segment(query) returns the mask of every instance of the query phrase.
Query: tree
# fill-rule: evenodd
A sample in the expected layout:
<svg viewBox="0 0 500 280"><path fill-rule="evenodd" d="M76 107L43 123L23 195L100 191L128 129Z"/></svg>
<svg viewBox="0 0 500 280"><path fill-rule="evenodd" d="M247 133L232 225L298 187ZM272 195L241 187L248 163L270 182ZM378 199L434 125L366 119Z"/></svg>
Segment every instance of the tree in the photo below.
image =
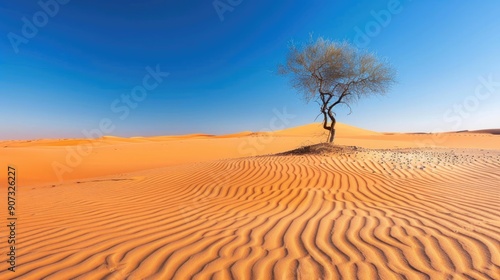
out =
<svg viewBox="0 0 500 280"><path fill-rule="evenodd" d="M335 135L335 129L336 119L333 110L337 105L346 105L352 113L350 105L361 98L377 94L385 94L395 81L395 72L387 62L380 60L373 54L360 51L347 42L337 43L320 37L316 41L312 40L303 47L298 47L292 44L287 55L286 63L278 66L278 74L289 76L293 87L303 94L307 102L314 100L320 104L320 112L323 116L323 128L329 131L329 142L333 142Z"/></svg>

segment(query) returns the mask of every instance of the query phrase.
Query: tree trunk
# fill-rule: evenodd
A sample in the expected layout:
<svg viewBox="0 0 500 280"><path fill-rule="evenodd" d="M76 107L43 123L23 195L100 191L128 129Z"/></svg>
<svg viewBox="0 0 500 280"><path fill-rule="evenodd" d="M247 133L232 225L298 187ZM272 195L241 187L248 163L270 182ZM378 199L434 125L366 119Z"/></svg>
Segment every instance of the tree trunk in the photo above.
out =
<svg viewBox="0 0 500 280"><path fill-rule="evenodd" d="M329 143L333 143L335 136L335 129L336 121L337 120L333 119L330 127L329 139L328 140Z"/></svg>
<svg viewBox="0 0 500 280"><path fill-rule="evenodd" d="M333 143L335 135L335 130L333 126L332 126L330 131L329 138L329 143Z"/></svg>

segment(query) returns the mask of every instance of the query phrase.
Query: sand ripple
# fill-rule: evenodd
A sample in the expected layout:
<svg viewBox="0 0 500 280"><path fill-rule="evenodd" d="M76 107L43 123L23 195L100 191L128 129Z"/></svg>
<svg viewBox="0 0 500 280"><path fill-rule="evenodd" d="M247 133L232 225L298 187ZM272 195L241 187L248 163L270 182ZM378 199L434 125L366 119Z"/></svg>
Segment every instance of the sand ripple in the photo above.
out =
<svg viewBox="0 0 500 280"><path fill-rule="evenodd" d="M341 155L277 155L189 164L63 185L37 187L20 191L19 252L19 266L15 276L21 279L318 279L499 279L500 273L500 168L499 157L456 154L432 151L356 151ZM0 280L12 277L11 272L1 271ZM0 238L5 241L5 230ZM6 253L2 245L2 256Z"/></svg>

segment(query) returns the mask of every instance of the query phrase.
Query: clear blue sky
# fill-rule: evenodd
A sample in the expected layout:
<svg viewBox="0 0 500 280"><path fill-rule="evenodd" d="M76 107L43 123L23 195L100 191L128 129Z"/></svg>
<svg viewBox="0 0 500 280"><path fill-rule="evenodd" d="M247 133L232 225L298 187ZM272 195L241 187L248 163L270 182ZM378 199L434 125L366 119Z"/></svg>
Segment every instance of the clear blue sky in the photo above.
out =
<svg viewBox="0 0 500 280"><path fill-rule="evenodd" d="M388 59L398 71L398 84L385 96L363 100L354 105L351 116L343 109L337 114L340 122L378 131L425 131L500 128L500 2L495 0L485 1L378 0L346 1L276 1L246 0L224 12L224 6L238 1L221 0L217 3L218 13L212 0L194 1L144 0L98 1L58 0L67 4L48 5L49 16L36 1L2 1L0 5L0 94L0 139L18 139L56 137L83 137L82 131L98 128L102 118L111 121L114 129L110 134L122 136L181 134L199 132L217 134L248 130L269 130L274 108L280 111L285 107L294 117L286 126L293 126L314 122L318 108L316 103L306 104L284 78L275 74L276 65L283 61L290 41L307 42L310 33L336 40L347 40ZM148 67L157 67L170 74L132 108L121 101L122 95L130 95L134 87L142 85ZM377 24L375 13L392 14L390 19ZM35 20L38 27L35 33L26 26ZM489 91L479 77L491 80ZM365 34L368 27L368 39L359 37L359 29ZM56 0L41 0L48 3Z"/></svg>

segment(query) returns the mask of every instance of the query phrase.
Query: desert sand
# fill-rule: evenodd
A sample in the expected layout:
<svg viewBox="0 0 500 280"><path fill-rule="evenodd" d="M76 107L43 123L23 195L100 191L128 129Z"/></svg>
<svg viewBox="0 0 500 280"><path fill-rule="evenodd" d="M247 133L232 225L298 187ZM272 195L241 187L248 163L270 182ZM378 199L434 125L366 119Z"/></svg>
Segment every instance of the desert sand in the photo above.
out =
<svg viewBox="0 0 500 280"><path fill-rule="evenodd" d="M435 134L378 133L338 123L335 146L318 144L327 138L319 123L272 132L244 132L225 136L203 135L119 138L109 136L94 140L78 139L42 139L30 141L0 141L0 166L14 165L18 172L17 268L15 273L6 270L7 234L5 230L0 231L1 279L352 279L500 279L500 135L493 130ZM7 172L0 172L1 191L0 200L6 201ZM0 219L6 222L6 211L1 210Z"/></svg>

